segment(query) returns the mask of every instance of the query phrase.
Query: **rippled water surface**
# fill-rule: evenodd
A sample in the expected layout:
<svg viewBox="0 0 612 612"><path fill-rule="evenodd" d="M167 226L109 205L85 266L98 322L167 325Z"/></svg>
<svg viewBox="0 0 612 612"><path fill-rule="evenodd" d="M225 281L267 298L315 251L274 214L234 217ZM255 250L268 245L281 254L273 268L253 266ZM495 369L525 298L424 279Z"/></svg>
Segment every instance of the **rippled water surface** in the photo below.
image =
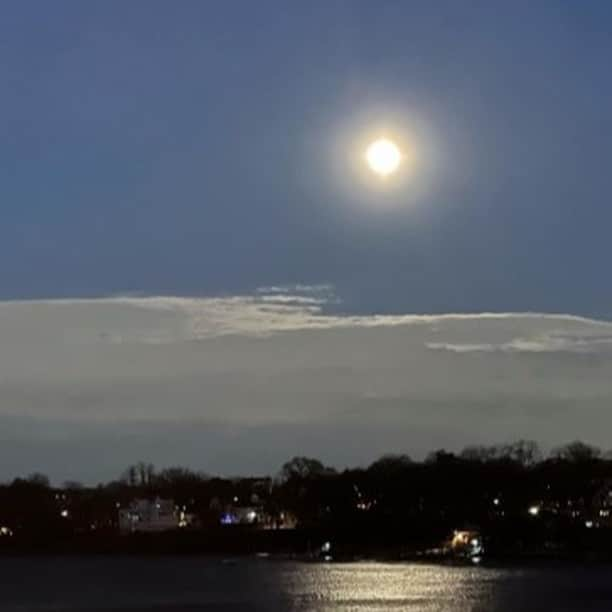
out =
<svg viewBox="0 0 612 612"><path fill-rule="evenodd" d="M379 610L458 611L479 610L492 612L533 610L578 611L612 611L612 566L582 567L567 566L528 568L445 567L430 565L366 563L321 565L257 560L239 560L232 562L199 558L72 557L58 558L0 558L0 611L93 610L180 612L203 610L337 610L368 611Z"/></svg>

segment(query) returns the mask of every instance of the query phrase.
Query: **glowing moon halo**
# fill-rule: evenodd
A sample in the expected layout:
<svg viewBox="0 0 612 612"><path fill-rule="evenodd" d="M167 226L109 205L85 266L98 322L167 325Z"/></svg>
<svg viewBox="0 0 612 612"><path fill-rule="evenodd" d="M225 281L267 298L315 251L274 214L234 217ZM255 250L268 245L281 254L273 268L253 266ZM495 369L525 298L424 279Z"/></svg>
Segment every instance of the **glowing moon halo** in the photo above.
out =
<svg viewBox="0 0 612 612"><path fill-rule="evenodd" d="M390 140L385 138L381 138L374 141L368 146L365 155L367 163L371 170L382 177L385 177L394 173L399 167L402 157L401 152L397 145Z"/></svg>

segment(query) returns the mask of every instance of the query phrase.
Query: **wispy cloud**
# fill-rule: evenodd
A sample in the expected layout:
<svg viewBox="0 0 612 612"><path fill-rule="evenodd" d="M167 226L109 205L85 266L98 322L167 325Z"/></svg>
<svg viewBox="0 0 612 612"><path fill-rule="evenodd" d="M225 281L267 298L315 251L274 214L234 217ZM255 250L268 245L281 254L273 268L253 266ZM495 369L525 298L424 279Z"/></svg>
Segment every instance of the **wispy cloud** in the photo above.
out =
<svg viewBox="0 0 612 612"><path fill-rule="evenodd" d="M97 329L97 339L118 343L123 329L127 341L159 343L203 339L227 335L246 335L261 336L285 331L410 326L428 326L434 331L442 331L453 323L460 322L470 329L470 340L457 342L437 338L425 343L431 349L458 352L587 350L612 344L612 335L601 334L602 329L612 330L612 323L569 314L556 314L529 312L483 312L479 313L335 315L330 313L328 306L340 302L331 285L296 285L259 288L254 294L216 297L140 296L116 296L106 298L0 302L0 316L23 312L54 317L70 312L98 314L85 329ZM480 322L497 323L495 329L499 332L516 327L519 332L533 327L533 335L512 335L499 341L475 341L481 331L474 325ZM142 312L141 318L126 329L120 321L135 312ZM108 319L119 322L118 329L100 327ZM153 313L163 313L163 317L154 318ZM75 327L66 321L68 328Z"/></svg>
<svg viewBox="0 0 612 612"><path fill-rule="evenodd" d="M556 352L583 353L589 353L612 352L612 335L601 335L594 333L570 334L557 331L548 334L536 335L529 337L518 337L505 342L493 343L461 343L427 342L426 346L431 349L438 350L444 350L457 353L484 352L535 353L552 353ZM599 327L609 325L604 322L591 322ZM548 317L554 320L553 316Z"/></svg>
<svg viewBox="0 0 612 612"><path fill-rule="evenodd" d="M60 309L112 313L123 307L124 313L141 311L144 321L154 322L146 313L164 313L160 327L137 324L126 330L126 340L156 343L186 340L197 340L226 335L245 335L262 336L285 331L410 326L427 326L439 331L452 322L463 322L467 325L482 322L499 323L498 329L506 328L503 323L521 322L522 326L532 327L538 332L537 322L544 322L548 329L552 323L562 330L579 331L578 336L554 329L549 334L524 337L513 337L501 342L458 342L437 340L426 343L429 348L459 352L507 350L564 350L604 346L610 341L607 337L594 335L594 329L612 329L611 323L568 314L489 312L482 313L334 315L328 313L328 306L339 302L330 285L303 286L298 284L294 287L268 287L258 290L255 294L218 297L193 297L153 296L145 297L123 296L95 299L82 299L0 303L0 313L19 310L34 311L52 316L58 315ZM116 342L120 340L116 329L98 329L97 338ZM295 293L296 288L304 288L307 294ZM588 328L588 334L582 336L584 326ZM478 329L473 329L473 335L478 336Z"/></svg>
<svg viewBox="0 0 612 612"><path fill-rule="evenodd" d="M310 284L275 285L256 288L256 293L261 294L290 294L294 295L301 294L332 295L334 292L334 285L327 283L321 283L317 284Z"/></svg>

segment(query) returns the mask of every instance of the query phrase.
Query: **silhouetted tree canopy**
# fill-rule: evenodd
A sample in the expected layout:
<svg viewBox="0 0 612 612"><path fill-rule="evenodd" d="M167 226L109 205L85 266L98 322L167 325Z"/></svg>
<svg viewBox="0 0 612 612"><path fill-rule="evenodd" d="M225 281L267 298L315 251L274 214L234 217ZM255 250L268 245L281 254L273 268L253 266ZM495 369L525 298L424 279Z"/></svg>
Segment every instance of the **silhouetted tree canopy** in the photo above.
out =
<svg viewBox="0 0 612 612"><path fill-rule="evenodd" d="M50 482L49 478L45 475L41 473L36 472L29 475L26 480L31 484L46 488L50 488Z"/></svg>
<svg viewBox="0 0 612 612"><path fill-rule="evenodd" d="M85 487L84 486L81 482L78 481L68 480L63 483L63 489L70 491L76 491L81 490Z"/></svg>
<svg viewBox="0 0 612 612"><path fill-rule="evenodd" d="M160 484L172 485L183 484L197 483L208 479L208 476L204 474L196 472L187 468L179 467L170 467L162 470L155 476L155 481Z"/></svg>
<svg viewBox="0 0 612 612"><path fill-rule="evenodd" d="M552 451L551 456L554 458L574 463L580 463L592 461L600 457L601 455L601 450L597 447L586 444L580 441L574 441L563 446L557 447Z"/></svg>
<svg viewBox="0 0 612 612"><path fill-rule="evenodd" d="M485 462L494 460L498 458L499 448L495 446L472 445L464 448L459 455L461 459L466 461Z"/></svg>
<svg viewBox="0 0 612 612"><path fill-rule="evenodd" d="M449 463L457 460L457 456L453 453L447 451L443 449L439 449L429 453L426 458L424 462L429 463L440 464Z"/></svg>
<svg viewBox="0 0 612 612"><path fill-rule="evenodd" d="M507 444L484 446L486 445L473 445L465 447L458 456L465 461L479 462L508 461L516 463L526 467L533 465L542 460L542 454L536 442L528 440L519 440L519 441Z"/></svg>
<svg viewBox="0 0 612 612"><path fill-rule="evenodd" d="M503 445L501 449L501 457L509 459L526 467L534 465L542 460L542 454L537 443L531 440L519 440L513 443Z"/></svg>
<svg viewBox="0 0 612 612"><path fill-rule="evenodd" d="M279 475L280 482L286 482L292 479L305 479L326 474L334 473L334 469L324 466L322 462L316 459L305 457L294 457L282 466Z"/></svg>
<svg viewBox="0 0 612 612"><path fill-rule="evenodd" d="M412 465L413 461L407 454L386 454L375 461L369 466L368 471L373 472L386 473L390 474L396 472L401 471Z"/></svg>
<svg viewBox="0 0 612 612"><path fill-rule="evenodd" d="M123 473L120 480L131 486L139 486L144 487L149 486L153 483L155 476L155 469L152 463L141 462L128 467Z"/></svg>
<svg viewBox="0 0 612 612"><path fill-rule="evenodd" d="M535 441L521 440L512 443L468 446L458 454L439 449L429 454L425 461L413 461L407 454L386 454L366 468L350 468L338 473L313 457L296 456L282 466L278 478L231 478L213 477L178 465L156 471L151 464L143 461L126 468L122 480L91 488L68 480L61 489L50 487L48 477L37 473L0 486L0 524L16 535L0 542L0 548L20 538L33 543L45 538L80 537L94 538L117 533L119 513L135 499L158 497L174 501L175 512L197 517L197 529L209 530L200 541L227 537L220 519L232 514L253 510L266 516L270 526L289 515L315 547L317 537L346 537L349 541L363 537L374 547L385 541L395 547L398 542L438 540L460 526L474 525L491 534L505 533L509 546L541 545L558 537L558 533L573 533L579 546L585 532L599 539L607 528L612 543L612 458L602 456L599 448L577 441L556 448L545 461ZM537 506L536 516L528 510Z"/></svg>

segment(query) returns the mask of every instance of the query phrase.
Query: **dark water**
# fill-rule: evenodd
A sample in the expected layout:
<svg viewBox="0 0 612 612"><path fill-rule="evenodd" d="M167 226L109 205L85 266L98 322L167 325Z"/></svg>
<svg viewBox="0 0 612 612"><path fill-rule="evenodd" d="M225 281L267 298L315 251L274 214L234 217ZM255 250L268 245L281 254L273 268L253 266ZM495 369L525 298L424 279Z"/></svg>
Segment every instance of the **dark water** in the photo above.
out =
<svg viewBox="0 0 612 612"><path fill-rule="evenodd" d="M202 610L232 611L237 610L323 610L371 611L375 610L456 611L480 610L490 612L509 611L612 611L612 566L527 568L445 567L429 565L366 563L348 564L306 564L257 560L239 560L234 564L203 558L124 558L103 557L29 558L0 558L0 611L131 611L184 612Z"/></svg>

